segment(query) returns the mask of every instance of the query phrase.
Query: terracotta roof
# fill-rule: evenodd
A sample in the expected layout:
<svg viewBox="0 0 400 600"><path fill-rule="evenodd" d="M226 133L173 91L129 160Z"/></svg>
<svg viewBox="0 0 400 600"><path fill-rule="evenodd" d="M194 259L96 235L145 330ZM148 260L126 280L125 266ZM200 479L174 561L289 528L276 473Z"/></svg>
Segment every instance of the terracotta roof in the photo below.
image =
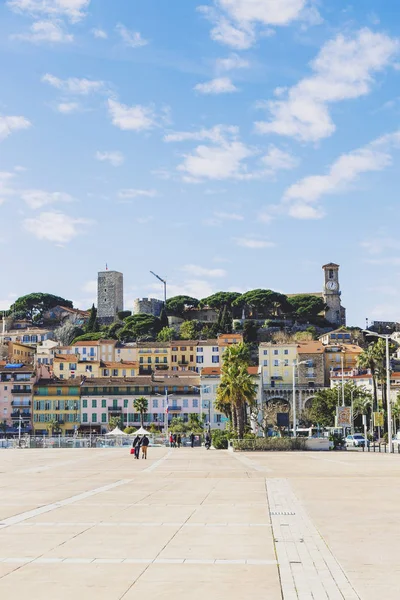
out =
<svg viewBox="0 0 400 600"><path fill-rule="evenodd" d="M136 361L137 362L128 362L124 361L116 362L112 362L100 361L100 366L106 368L122 368L120 369L129 368L138 368L140 364ZM92 361L81 361L88 364L93 364Z"/></svg>
<svg viewBox="0 0 400 600"><path fill-rule="evenodd" d="M320 341L311 341L309 342L303 342L299 343L297 351L298 351L298 354L316 354L318 353L323 354L325 348Z"/></svg>
<svg viewBox="0 0 400 600"><path fill-rule="evenodd" d="M102 344L114 344L114 346L117 342L116 340L100 339L101 340L85 341L79 341L73 344L72 347L93 346L99 346Z"/></svg>
<svg viewBox="0 0 400 600"><path fill-rule="evenodd" d="M221 375L221 368L219 367L204 367L201 372L201 376L213 376L211 375L217 376ZM258 368L260 367L254 366L250 366L252 367L248 367L248 373L251 375L258 375Z"/></svg>
<svg viewBox="0 0 400 600"><path fill-rule="evenodd" d="M50 387L48 386L61 387L65 386L70 387L80 387L81 379L62 379L62 380L53 378L55 379L42 379L38 380L34 386L35 388L39 386L43 386Z"/></svg>
<svg viewBox="0 0 400 600"><path fill-rule="evenodd" d="M77 361L77 355L75 354L55 354L54 359L54 361L60 361L67 362L72 361L76 363Z"/></svg>
<svg viewBox="0 0 400 600"><path fill-rule="evenodd" d="M362 348L360 346L351 344L335 344L331 343L323 347L327 350L328 350L332 348L339 347L344 350L344 353L351 353L358 354L363 352Z"/></svg>
<svg viewBox="0 0 400 600"><path fill-rule="evenodd" d="M193 381L193 378L181 377L174 377L163 379L158 381L151 378L151 376L146 376L141 375L134 377L117 377L87 378L82 381L78 380L82 388L92 387L135 386L145 386L149 387L164 386L170 387L174 386L179 387L189 387L200 383L200 378L197 374L197 381Z"/></svg>
<svg viewBox="0 0 400 600"><path fill-rule="evenodd" d="M169 348L170 346L170 342L138 342L137 345L138 348Z"/></svg>
<svg viewBox="0 0 400 600"><path fill-rule="evenodd" d="M10 364L21 364L24 366L18 367L11 367L6 365L10 363L5 363L5 365L0 368L0 372L5 373L33 373L34 369L33 366L30 366L22 363L14 363L14 362Z"/></svg>
<svg viewBox="0 0 400 600"><path fill-rule="evenodd" d="M176 347L174 346L180 347L184 346L182 347L194 346L192 347L199 345L199 340L179 340L174 341L171 341L170 343L170 347Z"/></svg>

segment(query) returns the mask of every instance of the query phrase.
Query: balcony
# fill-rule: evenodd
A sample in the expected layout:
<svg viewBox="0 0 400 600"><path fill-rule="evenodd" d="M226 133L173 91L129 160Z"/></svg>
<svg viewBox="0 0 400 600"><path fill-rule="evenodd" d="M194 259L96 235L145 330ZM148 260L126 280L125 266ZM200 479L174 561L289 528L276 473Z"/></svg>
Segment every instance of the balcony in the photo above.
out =
<svg viewBox="0 0 400 600"><path fill-rule="evenodd" d="M31 412L20 412L22 413L17 412L13 412L12 414L11 412L11 418L14 419L19 419L20 415L22 419L30 419L31 417Z"/></svg>
<svg viewBox="0 0 400 600"><path fill-rule="evenodd" d="M187 362L186 360L184 361L178 361L178 365L183 366L188 366L190 364L188 360Z"/></svg>
<svg viewBox="0 0 400 600"><path fill-rule="evenodd" d="M169 406L168 408L168 412L171 413L176 412L180 412L182 409L182 407L180 406Z"/></svg>
<svg viewBox="0 0 400 600"><path fill-rule="evenodd" d="M21 400L12 400L11 403L12 406L15 407L21 408L26 407L30 407L31 405L31 401Z"/></svg>
<svg viewBox="0 0 400 600"><path fill-rule="evenodd" d="M32 390L31 388L19 389L13 388L11 391L12 394L16 394L20 395L23 394L27 394L31 395L32 394Z"/></svg>
<svg viewBox="0 0 400 600"><path fill-rule="evenodd" d="M122 407L108 407L108 412L122 413Z"/></svg>

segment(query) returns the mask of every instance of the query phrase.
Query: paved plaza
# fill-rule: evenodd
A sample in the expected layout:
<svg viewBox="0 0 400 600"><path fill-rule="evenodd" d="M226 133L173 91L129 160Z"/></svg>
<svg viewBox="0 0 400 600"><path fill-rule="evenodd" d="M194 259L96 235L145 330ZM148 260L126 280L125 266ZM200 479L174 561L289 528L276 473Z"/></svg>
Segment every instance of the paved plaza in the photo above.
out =
<svg viewBox="0 0 400 600"><path fill-rule="evenodd" d="M390 600L398 597L400 530L398 502L400 495L400 456L354 453L254 453L242 454L196 448L167 449L150 447L148 460L134 461L128 449L0 450L0 598L111 600L164 599L184 600L302 599Z"/></svg>

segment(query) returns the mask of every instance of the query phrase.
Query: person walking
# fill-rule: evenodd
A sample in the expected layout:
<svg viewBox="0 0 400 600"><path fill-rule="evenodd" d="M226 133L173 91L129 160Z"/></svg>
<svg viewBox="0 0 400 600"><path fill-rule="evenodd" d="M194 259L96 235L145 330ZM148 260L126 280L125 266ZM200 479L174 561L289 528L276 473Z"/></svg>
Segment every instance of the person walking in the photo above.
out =
<svg viewBox="0 0 400 600"><path fill-rule="evenodd" d="M208 431L205 437L205 446L207 450L209 450L211 446L211 436L209 432Z"/></svg>
<svg viewBox="0 0 400 600"><path fill-rule="evenodd" d="M171 449L173 446L173 444L174 442L172 433L170 433L169 440Z"/></svg>
<svg viewBox="0 0 400 600"><path fill-rule="evenodd" d="M177 434L173 434L173 447L176 448L177 438Z"/></svg>
<svg viewBox="0 0 400 600"><path fill-rule="evenodd" d="M192 431L190 435L191 446L192 448L194 447L195 437L194 433Z"/></svg>
<svg viewBox="0 0 400 600"><path fill-rule="evenodd" d="M137 447L138 444L140 440L140 436L138 434L134 439L132 445L132 447L134 451L134 456L136 460L138 458Z"/></svg>
<svg viewBox="0 0 400 600"><path fill-rule="evenodd" d="M178 434L177 437L177 445L179 449L181 446L182 441L181 434Z"/></svg>
<svg viewBox="0 0 400 600"><path fill-rule="evenodd" d="M142 453L142 459L147 459L147 452L149 444L149 439L145 433L141 441Z"/></svg>
<svg viewBox="0 0 400 600"><path fill-rule="evenodd" d="M135 445L135 458L138 459L139 459L140 449L142 441L140 436L137 436L137 441Z"/></svg>

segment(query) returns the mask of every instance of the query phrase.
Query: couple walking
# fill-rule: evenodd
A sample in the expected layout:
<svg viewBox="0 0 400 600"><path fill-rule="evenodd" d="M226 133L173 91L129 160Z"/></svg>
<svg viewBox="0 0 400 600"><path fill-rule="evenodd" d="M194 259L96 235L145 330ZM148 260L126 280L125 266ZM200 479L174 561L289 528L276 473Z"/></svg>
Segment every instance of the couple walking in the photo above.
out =
<svg viewBox="0 0 400 600"><path fill-rule="evenodd" d="M180 434L172 434L171 432L169 439L171 449L172 447L176 448L175 447L181 448L180 447L182 443L182 439Z"/></svg>
<svg viewBox="0 0 400 600"><path fill-rule="evenodd" d="M140 449L141 447L142 449L142 459L147 459L147 452L149 444L149 439L146 434L142 437L141 438L138 434L133 441L132 446L132 447L134 451L135 459L139 459Z"/></svg>

